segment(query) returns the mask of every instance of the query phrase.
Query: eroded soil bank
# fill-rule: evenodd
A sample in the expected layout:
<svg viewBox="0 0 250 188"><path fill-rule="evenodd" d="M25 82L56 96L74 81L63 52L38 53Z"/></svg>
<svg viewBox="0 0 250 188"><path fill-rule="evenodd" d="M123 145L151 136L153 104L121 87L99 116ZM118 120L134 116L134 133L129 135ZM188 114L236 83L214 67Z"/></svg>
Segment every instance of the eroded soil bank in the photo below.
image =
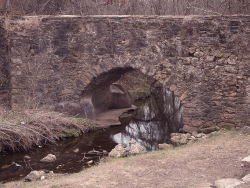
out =
<svg viewBox="0 0 250 188"><path fill-rule="evenodd" d="M240 135L232 131L227 131L227 132L219 134L207 139L196 142L192 144L178 147L172 149L155 151L140 156L130 157L122 159L111 159L99 165L76 174L70 175L52 175L44 180L40 180L36 182L25 183L22 181L3 184L2 187L60 187L84 187L88 188L103 187L144 187L158 187L181 188L187 187L194 188L202 188L208 187L213 184L216 180L224 178L241 178L245 175L250 173L249 170L243 170L241 166L241 160L250 154L250 137L247 135ZM245 188L250 187L250 183L239 186Z"/></svg>

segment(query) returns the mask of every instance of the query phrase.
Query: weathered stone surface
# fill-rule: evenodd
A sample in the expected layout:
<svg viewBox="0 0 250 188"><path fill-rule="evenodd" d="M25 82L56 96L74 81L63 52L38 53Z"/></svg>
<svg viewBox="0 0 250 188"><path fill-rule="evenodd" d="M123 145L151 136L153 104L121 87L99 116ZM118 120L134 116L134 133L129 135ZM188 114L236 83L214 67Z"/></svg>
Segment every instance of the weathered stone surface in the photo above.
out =
<svg viewBox="0 0 250 188"><path fill-rule="evenodd" d="M162 144L158 144L158 148L160 149L164 149L171 148L174 146L172 144L168 144L164 143Z"/></svg>
<svg viewBox="0 0 250 188"><path fill-rule="evenodd" d="M112 149L108 156L111 157L117 158L122 157L126 157L127 155L127 150L125 149L127 145L123 143L122 144L118 144L114 149Z"/></svg>
<svg viewBox="0 0 250 188"><path fill-rule="evenodd" d="M246 183L250 182L250 174L247 175L242 178L242 182L243 181Z"/></svg>
<svg viewBox="0 0 250 188"><path fill-rule="evenodd" d="M49 163L57 161L56 160L56 156L52 154L48 154L47 156L40 160L40 161L44 163Z"/></svg>
<svg viewBox="0 0 250 188"><path fill-rule="evenodd" d="M195 28L195 32L187 31L186 17L160 16L90 16L86 17L76 16L67 17L63 16L42 16L22 17L22 23L28 23L19 27L20 20L10 20L12 29L7 33L4 28L4 18L0 18L0 68L0 74L7 72L11 81L10 97L12 108L18 108L29 101L52 108L66 106L63 111L69 114L74 111L85 117L90 117L94 118L95 114L107 109L110 99L106 93L110 85L120 78L122 74L135 68L156 79L166 89L172 90L181 100L186 107L182 116L187 119L185 125L201 128L204 122L212 121L217 125L224 125L226 120L231 122L235 121L235 125L242 127L250 124L248 113L250 109L249 80L250 80L249 45L244 45L249 37L247 31L241 28L234 28L234 32L241 32L240 38L235 41L231 32L224 31L231 31L230 19L248 20L249 16L224 16L222 20L220 16L211 16L209 21L217 24L208 24L203 16L193 16L188 22L188 27ZM91 101L86 103L85 97L91 95ZM250 22L246 22L245 27L250 27ZM209 36L219 36L216 40ZM88 109L86 116L84 109ZM166 29L162 30L163 25Z"/></svg>
<svg viewBox="0 0 250 188"><path fill-rule="evenodd" d="M245 182L236 179L228 178L226 179L217 180L214 184L216 188L233 188L239 185L244 183Z"/></svg>
<svg viewBox="0 0 250 188"><path fill-rule="evenodd" d="M146 149L142 146L138 145L133 145L130 150L129 153L129 155L138 155L147 153Z"/></svg>
<svg viewBox="0 0 250 188"><path fill-rule="evenodd" d="M178 144L185 144L189 141L188 140L191 136L191 134L189 133L185 134L177 133L171 133L171 140L170 138L171 142Z"/></svg>
<svg viewBox="0 0 250 188"><path fill-rule="evenodd" d="M24 181L29 182L37 180L40 180L45 174L45 172L43 171L38 171L34 170L36 171L31 171L24 179Z"/></svg>
<svg viewBox="0 0 250 188"><path fill-rule="evenodd" d="M244 160L243 158L241 162L242 166L242 167L246 168L250 168L250 156L247 157L244 158Z"/></svg>

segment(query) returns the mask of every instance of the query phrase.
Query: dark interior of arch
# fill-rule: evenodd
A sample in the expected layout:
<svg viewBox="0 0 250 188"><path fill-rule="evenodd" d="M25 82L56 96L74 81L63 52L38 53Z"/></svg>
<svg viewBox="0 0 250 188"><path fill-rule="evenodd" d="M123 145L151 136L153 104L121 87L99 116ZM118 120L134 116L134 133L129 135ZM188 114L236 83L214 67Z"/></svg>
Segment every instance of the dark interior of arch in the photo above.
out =
<svg viewBox="0 0 250 188"><path fill-rule="evenodd" d="M97 91L95 90L99 90L108 87L113 83L121 78L121 76L130 71L135 70L134 68L130 67L127 67L123 68L115 68L110 70L110 71L102 73L102 74L97 77L92 79L91 83L87 86L83 92L83 96L92 93Z"/></svg>

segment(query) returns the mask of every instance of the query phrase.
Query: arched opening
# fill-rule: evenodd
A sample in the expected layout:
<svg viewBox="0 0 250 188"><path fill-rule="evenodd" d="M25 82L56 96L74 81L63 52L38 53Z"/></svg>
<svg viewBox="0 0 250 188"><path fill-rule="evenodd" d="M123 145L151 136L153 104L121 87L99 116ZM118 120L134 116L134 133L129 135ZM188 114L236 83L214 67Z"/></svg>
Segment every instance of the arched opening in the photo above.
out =
<svg viewBox="0 0 250 188"><path fill-rule="evenodd" d="M157 148L157 143L162 142L170 142L170 134L173 132L179 132L179 129L183 127L183 106L177 96L174 96L173 92L164 87L156 80L153 77L143 74L140 70L130 67L124 68L116 68L104 73L93 79L89 85L84 90L81 94L79 103L76 111L73 111L73 115L79 117L92 119L96 120L100 123L100 127L108 127L105 125L117 125L112 118L116 118L120 127L110 132L111 139L116 143L129 142L129 140L134 140L142 145L149 150L153 150ZM132 104L135 104L138 108L135 112L129 113L122 113L130 109ZM113 113L106 113L110 111Z"/></svg>

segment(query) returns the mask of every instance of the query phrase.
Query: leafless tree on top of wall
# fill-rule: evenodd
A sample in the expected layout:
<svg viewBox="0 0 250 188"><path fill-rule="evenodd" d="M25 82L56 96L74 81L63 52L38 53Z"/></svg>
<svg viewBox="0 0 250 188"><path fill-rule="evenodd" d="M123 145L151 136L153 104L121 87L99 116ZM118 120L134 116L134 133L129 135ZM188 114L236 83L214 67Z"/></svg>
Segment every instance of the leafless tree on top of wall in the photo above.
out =
<svg viewBox="0 0 250 188"><path fill-rule="evenodd" d="M220 15L245 14L250 14L250 0L24 0L0 0L0 8L3 12L7 12L11 13L15 15L60 15L65 14L74 15L199 15L216 14Z"/></svg>

